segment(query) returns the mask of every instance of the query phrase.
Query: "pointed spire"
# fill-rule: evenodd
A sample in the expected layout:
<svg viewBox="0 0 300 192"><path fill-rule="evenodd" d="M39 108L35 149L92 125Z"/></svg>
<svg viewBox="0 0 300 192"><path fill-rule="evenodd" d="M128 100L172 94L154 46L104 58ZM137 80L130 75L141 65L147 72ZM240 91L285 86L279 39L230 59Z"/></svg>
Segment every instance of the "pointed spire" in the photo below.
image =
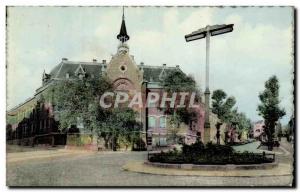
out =
<svg viewBox="0 0 300 192"><path fill-rule="evenodd" d="M123 10L122 21L121 25L120 32L117 36L117 40L118 39L123 43L129 40L129 35L127 33L125 21L124 11L124 7L123 5Z"/></svg>

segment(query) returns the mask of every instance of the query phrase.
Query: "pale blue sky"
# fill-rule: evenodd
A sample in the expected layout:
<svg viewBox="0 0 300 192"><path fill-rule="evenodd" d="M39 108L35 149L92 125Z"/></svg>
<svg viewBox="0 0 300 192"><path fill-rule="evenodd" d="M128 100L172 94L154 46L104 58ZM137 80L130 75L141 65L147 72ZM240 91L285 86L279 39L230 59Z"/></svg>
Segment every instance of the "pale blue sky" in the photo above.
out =
<svg viewBox="0 0 300 192"><path fill-rule="evenodd" d="M233 32L225 35L213 37L211 41L211 66L210 77L211 91L220 88L224 89L228 94L236 97L239 111L244 112L253 120L260 120L256 110L258 102L258 93L263 90L264 82L273 74L277 75L280 81L280 97L283 107L287 110L287 115L282 121L286 123L293 110L292 100L293 42L293 9L289 7L266 7L262 8L254 7L227 7L223 8L217 7L130 7L125 9L126 24L130 39L128 43L130 47L130 53L134 56L137 63L143 62L148 65L161 65L165 63L170 66L180 65L183 71L194 76L202 89L204 82L205 56L205 41L185 42L184 35L207 25L235 23ZM116 38L120 27L122 11L121 7L9 7L8 12L7 25L7 58L8 64L7 77L8 81L7 94L7 107L11 108L34 94L35 89L41 85L41 78L45 67L47 73L65 57L75 61L90 61L94 58L100 60L105 59L109 61L112 54L116 53L118 42Z"/></svg>

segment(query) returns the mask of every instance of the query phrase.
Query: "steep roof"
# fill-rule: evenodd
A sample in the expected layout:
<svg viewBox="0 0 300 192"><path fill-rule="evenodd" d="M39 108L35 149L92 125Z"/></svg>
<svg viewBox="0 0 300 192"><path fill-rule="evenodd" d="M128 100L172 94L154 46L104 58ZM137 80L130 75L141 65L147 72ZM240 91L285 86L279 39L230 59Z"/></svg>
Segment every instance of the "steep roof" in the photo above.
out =
<svg viewBox="0 0 300 192"><path fill-rule="evenodd" d="M55 67L53 69L50 73L50 79L65 79L67 75L67 73L69 74L69 78L76 78L77 74L78 71L82 71L83 70L85 74L89 76L100 77L101 73L101 71L105 71L107 66L107 64L106 63L92 62L77 62L65 60L62 61L62 62ZM182 72L179 66L173 67L166 66L165 64L161 66L155 66L140 64L141 65L137 65L137 66L139 70L143 70L143 75L144 75L143 79L149 82L158 82L160 81L172 71L177 70L178 70Z"/></svg>
<svg viewBox="0 0 300 192"><path fill-rule="evenodd" d="M144 73L144 80L148 81L149 82L157 82L161 81L163 77L167 76L171 71L177 70L181 71L182 70L178 67L168 67L164 65L162 66L158 66L142 65L138 65L138 66L140 70L143 69Z"/></svg>
<svg viewBox="0 0 300 192"><path fill-rule="evenodd" d="M102 67L105 67L106 65L107 64L96 62L76 62L65 60L62 61L62 62L55 67L53 69L50 73L50 79L64 79L68 76L66 75L69 74L69 78L75 78L77 75L78 71L82 71L82 69L84 73L89 76L99 77L101 75Z"/></svg>

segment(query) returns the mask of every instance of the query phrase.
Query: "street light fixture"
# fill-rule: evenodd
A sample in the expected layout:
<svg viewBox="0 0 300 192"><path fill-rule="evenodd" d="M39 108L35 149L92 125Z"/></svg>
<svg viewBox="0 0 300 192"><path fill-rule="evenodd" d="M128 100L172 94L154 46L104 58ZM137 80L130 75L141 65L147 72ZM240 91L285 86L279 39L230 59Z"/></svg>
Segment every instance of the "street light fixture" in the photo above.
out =
<svg viewBox="0 0 300 192"><path fill-rule="evenodd" d="M232 32L234 24L227 24L229 25L224 24L222 25L217 25L209 26L209 25L204 28L202 28L187 35L185 35L185 38L187 42L204 38L208 35L213 36L220 35L226 33Z"/></svg>
<svg viewBox="0 0 300 192"><path fill-rule="evenodd" d="M204 94L205 94L205 118L204 129L205 127L204 134L204 142L206 143L210 141L210 133L209 110L210 112L209 105L210 94L209 87L209 56L210 40L210 36L214 36L223 34L228 33L233 31L233 28L234 24L230 24L226 25L227 24L223 24L221 25L216 25L210 26L208 25L204 28L202 28L187 35L185 35L185 38L186 42L197 40L204 38L206 38L206 86Z"/></svg>

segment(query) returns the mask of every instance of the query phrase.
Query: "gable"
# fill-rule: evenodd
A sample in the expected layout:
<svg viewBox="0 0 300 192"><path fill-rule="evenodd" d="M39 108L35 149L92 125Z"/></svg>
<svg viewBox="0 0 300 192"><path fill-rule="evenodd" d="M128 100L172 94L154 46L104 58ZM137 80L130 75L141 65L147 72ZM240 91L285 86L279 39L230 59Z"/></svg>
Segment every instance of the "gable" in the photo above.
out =
<svg viewBox="0 0 300 192"><path fill-rule="evenodd" d="M134 87L136 90L140 90L142 79L143 81L142 74L142 73L137 66L132 56L127 53L119 53L112 57L112 58L108 65L107 70L107 74L110 79L114 82L120 79L127 79L131 82L132 82Z"/></svg>

